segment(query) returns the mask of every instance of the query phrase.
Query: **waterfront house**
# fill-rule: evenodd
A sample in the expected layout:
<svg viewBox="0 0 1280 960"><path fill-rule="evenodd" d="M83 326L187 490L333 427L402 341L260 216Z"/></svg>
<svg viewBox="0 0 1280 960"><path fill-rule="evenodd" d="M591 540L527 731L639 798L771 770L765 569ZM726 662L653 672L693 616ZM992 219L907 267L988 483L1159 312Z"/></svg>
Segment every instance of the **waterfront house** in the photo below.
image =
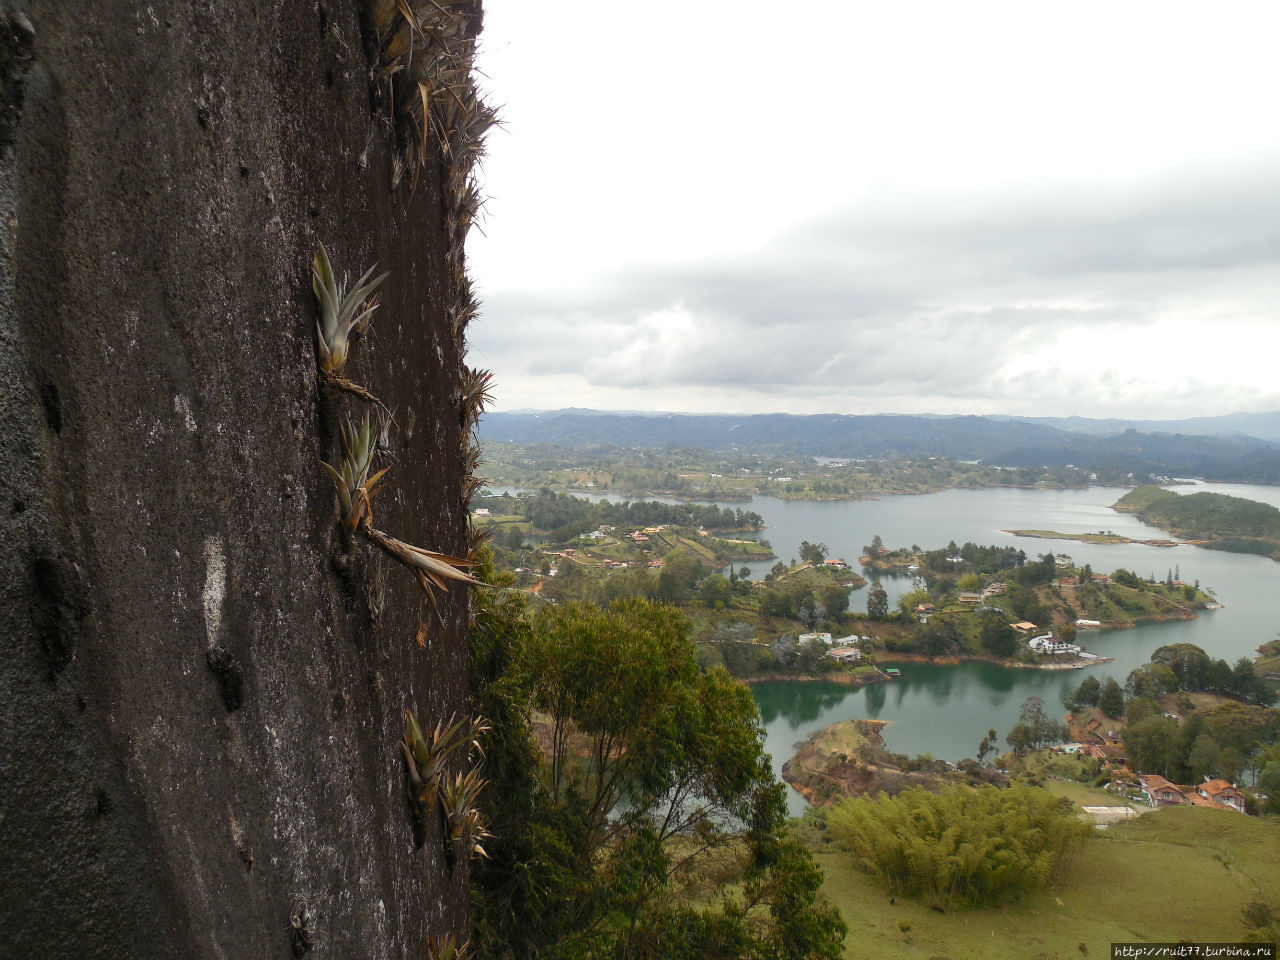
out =
<svg viewBox="0 0 1280 960"><path fill-rule="evenodd" d="M835 648L826 652L826 656L838 662L844 663L856 661L860 660L862 655L860 650L856 647L849 646Z"/></svg>
<svg viewBox="0 0 1280 960"><path fill-rule="evenodd" d="M1053 655L1070 655L1080 653L1081 649L1078 645L1069 643L1055 638L1051 632L1031 638L1028 642L1030 649L1037 653Z"/></svg>

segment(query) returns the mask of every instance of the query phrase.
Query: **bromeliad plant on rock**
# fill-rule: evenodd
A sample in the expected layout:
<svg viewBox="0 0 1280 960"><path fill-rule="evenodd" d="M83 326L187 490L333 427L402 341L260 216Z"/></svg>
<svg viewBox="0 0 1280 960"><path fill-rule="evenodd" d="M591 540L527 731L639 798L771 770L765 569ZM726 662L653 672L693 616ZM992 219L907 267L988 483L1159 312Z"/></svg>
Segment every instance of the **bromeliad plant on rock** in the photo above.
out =
<svg viewBox="0 0 1280 960"><path fill-rule="evenodd" d="M475 561L415 546L387 535L373 526L372 499L379 488L376 483L391 468L387 467L369 476L380 430L366 413L358 429L348 419L342 428L343 456L337 466L321 461L322 466L333 481L339 498L342 528L349 535L360 534L395 560L413 571L433 608L439 611L433 589L447 591L450 580L473 585L483 584L465 571L477 565Z"/></svg>
<svg viewBox="0 0 1280 960"><path fill-rule="evenodd" d="M372 423L370 416L366 413L358 429L348 418L342 423L341 432L344 454L337 467L321 460L321 464L334 482L340 501L343 528L349 533L354 533L370 508L377 482L390 468L384 468L369 478L369 472L376 449L378 430Z"/></svg>
<svg viewBox="0 0 1280 960"><path fill-rule="evenodd" d="M347 379L344 372L352 344L367 332L373 314L378 306L378 298L374 291L389 276L386 272L370 280L375 267L370 267L348 291L346 275L339 281L334 273L325 246L321 244L313 263L312 287L320 309L317 324L318 353L320 370L328 382L339 388L355 394L368 401L383 405L367 389Z"/></svg>
<svg viewBox="0 0 1280 960"><path fill-rule="evenodd" d="M456 932L427 938L427 960L466 960L470 957L469 948L469 941L460 941Z"/></svg>
<svg viewBox="0 0 1280 960"><path fill-rule="evenodd" d="M480 777L480 765L472 763L474 755L481 752L480 739L490 728L482 717L473 717L437 724L430 734L425 735L411 710L405 710L405 730L401 748L406 767L408 797L419 837L425 832L425 823L432 812L438 813L444 823L443 838L448 861L452 867L459 847L465 858L475 855L487 856L479 842L488 836L483 817L478 808L479 793L486 782ZM464 750L469 769L450 778L445 769L449 760Z"/></svg>

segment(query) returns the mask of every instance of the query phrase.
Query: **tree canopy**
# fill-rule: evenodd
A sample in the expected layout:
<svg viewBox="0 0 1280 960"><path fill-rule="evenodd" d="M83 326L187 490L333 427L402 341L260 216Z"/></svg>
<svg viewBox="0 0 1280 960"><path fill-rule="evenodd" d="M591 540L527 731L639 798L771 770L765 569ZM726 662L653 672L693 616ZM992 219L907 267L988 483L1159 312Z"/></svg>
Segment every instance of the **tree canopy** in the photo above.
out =
<svg viewBox="0 0 1280 960"><path fill-rule="evenodd" d="M483 795L493 836L485 845L493 860L473 866L473 942L481 956L506 958L839 957L844 927L837 913L817 899L821 876L804 847L786 835L782 787L772 774L751 692L720 669L699 669L684 616L669 605L638 599L621 599L606 610L582 603L548 607L532 618L503 599L484 599L476 623L476 685L483 707L497 721L487 743L491 783ZM680 895L686 884L704 883L698 898ZM534 716L547 718L535 736Z"/></svg>

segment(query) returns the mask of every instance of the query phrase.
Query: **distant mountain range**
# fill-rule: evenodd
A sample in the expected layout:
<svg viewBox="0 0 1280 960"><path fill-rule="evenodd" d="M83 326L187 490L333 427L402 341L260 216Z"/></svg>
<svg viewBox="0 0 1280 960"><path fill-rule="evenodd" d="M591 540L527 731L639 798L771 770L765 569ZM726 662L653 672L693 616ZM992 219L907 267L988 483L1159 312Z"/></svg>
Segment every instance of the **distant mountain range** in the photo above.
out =
<svg viewBox="0 0 1280 960"><path fill-rule="evenodd" d="M573 410L535 413L497 413L485 415L480 428L481 440L585 446L602 444L644 448L693 447L715 450L737 449L811 456L874 458L931 456L978 460L1000 466L1059 466L1068 464L1109 473L1189 477L1242 482L1280 483L1280 414L1243 414L1179 421L1140 421L962 416L870 415L747 415L645 414Z"/></svg>
<svg viewBox="0 0 1280 960"><path fill-rule="evenodd" d="M1050 426L1069 431L1103 436L1118 434L1127 429L1134 429L1145 432L1193 434L1199 435L1249 437L1280 443L1280 413L1236 413L1214 417L1199 417L1180 420L1141 420L1091 419L1079 417L1058 418L1000 417L992 419L1016 419L1023 422Z"/></svg>

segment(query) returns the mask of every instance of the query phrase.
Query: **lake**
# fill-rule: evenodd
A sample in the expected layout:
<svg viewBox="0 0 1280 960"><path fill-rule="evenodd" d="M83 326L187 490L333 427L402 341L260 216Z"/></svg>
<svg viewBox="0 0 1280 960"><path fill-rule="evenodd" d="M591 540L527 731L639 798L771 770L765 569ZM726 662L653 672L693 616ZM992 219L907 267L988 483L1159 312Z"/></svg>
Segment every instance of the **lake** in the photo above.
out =
<svg viewBox="0 0 1280 960"><path fill-rule="evenodd" d="M798 555L801 540L826 543L831 555L854 562L877 533L888 548L916 545L931 550L951 541L1017 546L1032 558L1052 550L1103 573L1122 567L1162 580L1170 570L1215 592L1224 609L1202 612L1198 620L1151 624L1126 631L1082 631L1078 639L1087 650L1115 661L1088 669L1101 680L1110 675L1122 684L1130 670L1147 661L1157 646L1188 641L1227 661L1254 656L1256 646L1277 636L1280 565L1266 558L1181 545L1165 549L1139 544L1096 545L1073 541L1020 538L1001 532L1005 529L1040 529L1079 533L1106 530L1137 539L1168 536L1132 516L1109 509L1127 490L1097 487L1080 490L952 490L926 496L897 496L868 501L805 502L756 496L749 504L723 504L757 511L768 526L762 533L785 563ZM941 665L905 663L900 680L855 688L825 683L778 682L753 685L766 731L766 746L778 771L794 750L794 745L819 728L850 717L889 721L882 734L889 750L914 756L925 752L953 762L973 755L988 729L996 728L1002 745L1026 697L1040 696L1050 709L1060 714L1062 697L1086 676L1085 670L1047 671L1007 669L984 663ZM1280 505L1280 488L1231 484L1200 484L1172 488L1181 493L1207 490ZM892 606L912 585L910 577L882 579ZM865 589L852 593L852 609L865 609ZM793 814L803 811L804 800L792 790L789 798ZM767 572L753 567L753 577Z"/></svg>
<svg viewBox="0 0 1280 960"><path fill-rule="evenodd" d="M1126 491L1110 487L1079 490L953 490L920 497L888 497L874 501L798 502L756 497L750 505L769 525L763 533L784 562L797 555L801 540L826 542L832 556L855 560L876 533L889 546L941 547L949 541L1018 546L1031 557L1052 551L1106 572L1122 567L1162 580L1170 569L1214 591L1225 609L1202 612L1197 620L1145 625L1134 629L1102 632L1082 631L1078 639L1090 651L1115 661L1088 669L1101 679L1109 675L1122 684L1130 670L1146 662L1157 647L1176 642L1194 642L1213 657L1233 662L1276 636L1280 565L1270 559L1182 545L1165 549L1139 544L1096 545L1073 541L1020 538L1001 532L1005 529L1041 529L1069 532L1110 531L1137 539L1167 536L1132 516L1109 509ZM819 683L766 683L752 686L765 726L767 747L778 770L808 734L840 719L867 718L889 721L883 733L888 750L913 756L924 752L953 762L976 754L979 741L993 727L1002 739L1015 722L1022 702L1034 694L1060 714L1062 697L1080 683L1086 671L1014 670L983 663L944 665L904 663L900 680L858 688ZM1172 488L1181 493L1208 490L1280 505L1280 488L1230 484L1199 484ZM906 577L882 579L892 604L913 585ZM790 795L792 813L800 813L805 802L794 790ZM852 593L853 608L865 607L865 589Z"/></svg>

